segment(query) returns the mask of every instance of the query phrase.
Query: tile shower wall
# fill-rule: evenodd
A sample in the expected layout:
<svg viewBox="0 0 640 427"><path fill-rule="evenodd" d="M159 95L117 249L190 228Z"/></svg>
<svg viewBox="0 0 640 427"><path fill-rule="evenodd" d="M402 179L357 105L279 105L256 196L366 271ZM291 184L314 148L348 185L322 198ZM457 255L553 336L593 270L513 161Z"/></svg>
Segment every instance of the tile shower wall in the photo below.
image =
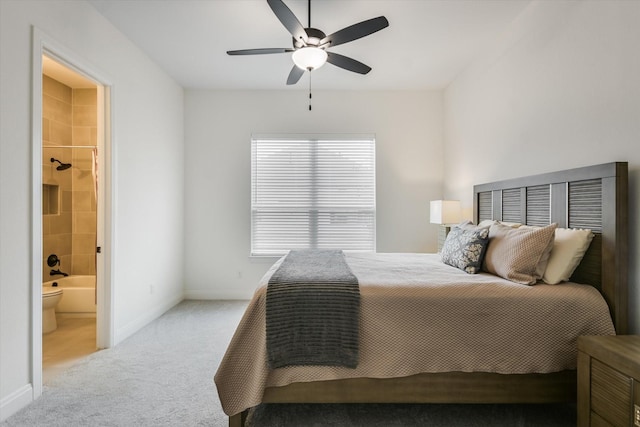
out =
<svg viewBox="0 0 640 427"><path fill-rule="evenodd" d="M43 119L42 124L43 146L42 172L43 182L52 191L42 192L50 197L57 197L57 206L47 214L43 214L43 281L51 280L50 269L45 262L49 254L57 254L61 261L60 270L70 274L95 274L96 208L92 170L92 149L80 149L62 148L58 146L95 146L97 137L96 116L97 95L95 89L73 89L47 76L43 76ZM73 167L63 171L55 170L58 164L50 161L52 157L66 163L72 163ZM50 202L43 200L43 205Z"/></svg>
<svg viewBox="0 0 640 427"><path fill-rule="evenodd" d="M73 149L72 158L73 167L72 184L72 273L76 275L96 275L95 259L96 237L96 202L94 180L92 169L93 158L91 149ZM73 118L72 131L73 146L97 146L97 89L73 89L72 114Z"/></svg>
<svg viewBox="0 0 640 427"><path fill-rule="evenodd" d="M65 163L72 163L71 154L72 149L56 147L64 145L72 145L72 89L47 76L43 76L43 96L42 125L43 147L42 172L43 183L56 191L53 197L57 197L58 201L57 208L43 217L43 281L50 280L50 269L45 261L50 254L55 254L61 259L61 266L55 267L67 273L71 273L72 253L72 169L61 171L56 170L57 163L52 163L50 159L55 158Z"/></svg>

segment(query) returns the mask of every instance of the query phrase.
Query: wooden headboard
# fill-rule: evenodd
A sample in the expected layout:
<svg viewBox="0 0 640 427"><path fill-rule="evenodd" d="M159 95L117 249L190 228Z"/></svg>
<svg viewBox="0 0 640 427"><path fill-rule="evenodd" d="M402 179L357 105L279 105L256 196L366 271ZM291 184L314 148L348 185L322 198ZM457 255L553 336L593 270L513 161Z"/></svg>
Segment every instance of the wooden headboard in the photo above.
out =
<svg viewBox="0 0 640 427"><path fill-rule="evenodd" d="M581 263L572 276L572 281L591 285L599 289L610 307L612 318L618 334L627 334L628 327L628 162L615 162L483 184L474 186L474 219L476 223L489 219L541 226L557 223L558 227L591 229L596 235Z"/></svg>

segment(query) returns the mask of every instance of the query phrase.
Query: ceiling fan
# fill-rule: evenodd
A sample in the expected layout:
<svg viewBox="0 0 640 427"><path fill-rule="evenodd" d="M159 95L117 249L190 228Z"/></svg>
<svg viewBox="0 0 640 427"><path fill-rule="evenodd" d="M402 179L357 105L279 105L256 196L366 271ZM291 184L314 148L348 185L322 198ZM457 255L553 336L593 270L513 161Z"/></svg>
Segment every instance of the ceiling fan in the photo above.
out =
<svg viewBox="0 0 640 427"><path fill-rule="evenodd" d="M311 27L311 0L308 0L308 28L304 27L282 0L266 0L276 16L293 37L293 48L264 48L226 51L230 55L251 55L285 53L292 53L292 58L295 64L288 76L287 85L292 85L297 83L305 72L317 69L327 62L343 69L361 74L367 74L372 68L350 57L327 51L328 48L349 42L366 36L388 27L389 22L383 15L349 26L327 36L323 31Z"/></svg>

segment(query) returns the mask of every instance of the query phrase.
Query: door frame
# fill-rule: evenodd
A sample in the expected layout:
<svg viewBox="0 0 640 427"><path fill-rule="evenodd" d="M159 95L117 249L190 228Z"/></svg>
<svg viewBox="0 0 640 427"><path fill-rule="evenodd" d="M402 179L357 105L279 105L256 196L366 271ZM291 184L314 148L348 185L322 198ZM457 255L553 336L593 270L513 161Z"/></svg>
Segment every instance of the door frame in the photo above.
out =
<svg viewBox="0 0 640 427"><path fill-rule="evenodd" d="M37 399L42 393L42 240L42 102L42 56L45 55L96 83L97 89L97 111L98 119L97 134L98 162L97 245L102 250L96 257L96 283L101 285L97 287L96 345L98 349L111 347L114 342L114 296L112 280L114 269L112 250L114 246L115 188L114 170L113 111L113 97L114 89L111 79L84 58L56 41L34 26L32 30L32 201L32 215L31 226L32 234L31 309L32 326L31 331L32 353L31 364L33 399Z"/></svg>

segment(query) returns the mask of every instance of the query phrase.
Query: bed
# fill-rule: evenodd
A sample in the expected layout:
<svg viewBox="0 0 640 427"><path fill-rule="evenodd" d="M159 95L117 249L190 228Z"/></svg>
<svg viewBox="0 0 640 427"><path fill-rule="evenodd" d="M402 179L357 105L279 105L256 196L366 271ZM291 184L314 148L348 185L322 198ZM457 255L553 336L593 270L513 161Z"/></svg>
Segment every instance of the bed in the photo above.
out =
<svg viewBox="0 0 640 427"><path fill-rule="evenodd" d="M348 254L346 259L360 282L362 297L362 319L380 318L396 313L410 333L389 333L379 321L361 320L361 364L356 368L298 366L269 370L266 360L264 329L264 286L260 287L251 301L216 375L216 384L230 427L244 426L249 408L261 403L537 403L576 401L575 342L578 335L625 334L627 329L627 162L611 163L474 186L474 219L476 224L487 219L543 227L555 222L562 228L592 229L595 236L569 282L558 286L522 286L486 273L471 275L438 262L438 254ZM447 303L446 321L441 321L444 314L412 316L416 312L432 312L418 306L416 292L425 285L411 276L408 287L393 283L402 278L405 264L409 269L424 268L435 272L435 278L430 278L428 302L437 306L444 288L457 288L455 304ZM488 349L469 354L465 341L480 333L474 328L483 325L502 332L490 338L492 350L498 349L498 354L515 351L520 353L498 358ZM562 323L569 329L558 333L544 330L543 319L563 310L579 314L577 319ZM541 316L521 325L517 315L533 293L542 295L542 302L534 312ZM405 344L418 334L428 337L415 355L405 352ZM381 348L388 359L373 362L368 353ZM434 325L457 322L454 335ZM507 316L509 307L515 320L489 315L499 309ZM563 341L563 348L545 350L557 341ZM447 343L443 348L429 348L429 342ZM516 345L502 351L503 341L513 341ZM278 267L274 265L263 281ZM482 363L491 358L488 367ZM568 294L581 294L577 299ZM398 352L389 351L395 345ZM456 345L465 351L456 351Z"/></svg>

